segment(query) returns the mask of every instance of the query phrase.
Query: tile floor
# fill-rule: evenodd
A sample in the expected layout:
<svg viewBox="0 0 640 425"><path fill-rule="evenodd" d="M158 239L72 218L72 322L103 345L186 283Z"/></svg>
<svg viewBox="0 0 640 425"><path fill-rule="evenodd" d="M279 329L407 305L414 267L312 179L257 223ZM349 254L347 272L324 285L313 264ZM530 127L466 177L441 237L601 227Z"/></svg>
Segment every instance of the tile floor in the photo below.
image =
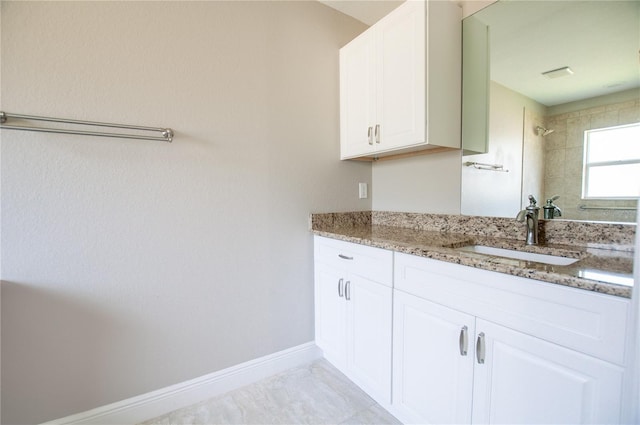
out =
<svg viewBox="0 0 640 425"><path fill-rule="evenodd" d="M310 364L295 368L245 387L147 421L139 425L232 424L400 424L400 422L381 407L341 373L325 360L319 360Z"/></svg>

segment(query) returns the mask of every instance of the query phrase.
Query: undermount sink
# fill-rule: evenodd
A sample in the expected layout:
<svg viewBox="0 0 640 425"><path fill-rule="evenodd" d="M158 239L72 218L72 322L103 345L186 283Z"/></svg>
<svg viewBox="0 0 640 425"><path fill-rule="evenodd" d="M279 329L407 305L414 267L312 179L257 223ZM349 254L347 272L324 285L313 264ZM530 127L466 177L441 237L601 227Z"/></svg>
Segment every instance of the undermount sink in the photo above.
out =
<svg viewBox="0 0 640 425"><path fill-rule="evenodd" d="M457 249L463 251L508 258L535 262L553 265L569 265L578 261L579 259L552 255L535 253L512 250L508 249L498 248L480 245L469 245Z"/></svg>

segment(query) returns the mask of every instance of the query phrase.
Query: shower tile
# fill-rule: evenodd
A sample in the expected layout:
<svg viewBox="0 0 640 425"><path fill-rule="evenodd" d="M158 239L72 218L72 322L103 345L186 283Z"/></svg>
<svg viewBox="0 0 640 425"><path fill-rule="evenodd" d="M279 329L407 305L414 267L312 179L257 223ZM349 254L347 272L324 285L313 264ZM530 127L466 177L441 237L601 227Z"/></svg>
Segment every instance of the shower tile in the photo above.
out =
<svg viewBox="0 0 640 425"><path fill-rule="evenodd" d="M567 125L567 121L565 117L565 119L557 119L557 117L552 117L551 119L547 119L545 122L545 127L553 129L558 132L566 132Z"/></svg>
<svg viewBox="0 0 640 425"><path fill-rule="evenodd" d="M619 110L619 124L630 124L640 122L640 107L634 106L635 107L624 108Z"/></svg>
<svg viewBox="0 0 640 425"><path fill-rule="evenodd" d="M598 115L592 116L591 121L591 129L595 129L609 127L614 126L619 124L619 113L618 109L613 111L609 111L605 113L604 112Z"/></svg>
<svg viewBox="0 0 640 425"><path fill-rule="evenodd" d="M553 126L549 126L550 129L554 129L554 132L544 137L543 139L546 151L551 150L561 149L565 148L566 142L566 132L556 130Z"/></svg>
<svg viewBox="0 0 640 425"><path fill-rule="evenodd" d="M607 111L624 109L626 108L630 108L638 105L638 101L636 100L629 100L631 101L622 102L609 105L607 105L606 109Z"/></svg>
<svg viewBox="0 0 640 425"><path fill-rule="evenodd" d="M579 177L579 180L581 180L583 168L583 148L583 146L575 147L566 149L565 176L568 177Z"/></svg>
<svg viewBox="0 0 640 425"><path fill-rule="evenodd" d="M579 111L580 116L588 115L592 115L601 114L605 112L606 108L606 106L602 105L604 106L599 106L586 109Z"/></svg>
<svg viewBox="0 0 640 425"><path fill-rule="evenodd" d="M564 186L564 178L560 177L561 178L549 178L545 179L545 185L544 185L546 196L547 198L552 196L559 195L562 199L565 191Z"/></svg>
<svg viewBox="0 0 640 425"><path fill-rule="evenodd" d="M545 161L545 176L550 177L563 177L565 172L565 149L559 149L557 150L553 150L546 152Z"/></svg>
<svg viewBox="0 0 640 425"><path fill-rule="evenodd" d="M587 116L581 116L583 117L571 119L567 121L567 141L566 146L568 147L581 146L584 142L584 131L590 129L590 118Z"/></svg>

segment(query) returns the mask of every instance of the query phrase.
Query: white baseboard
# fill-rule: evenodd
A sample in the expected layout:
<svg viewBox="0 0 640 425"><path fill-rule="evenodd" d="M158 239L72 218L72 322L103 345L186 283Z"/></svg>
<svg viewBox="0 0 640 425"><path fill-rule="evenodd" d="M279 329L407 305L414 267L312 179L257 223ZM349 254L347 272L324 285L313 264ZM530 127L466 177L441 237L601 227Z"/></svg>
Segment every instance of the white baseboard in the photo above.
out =
<svg viewBox="0 0 640 425"><path fill-rule="evenodd" d="M216 396L312 361L321 357L321 353L313 341L275 353L165 388L107 405L45 423L44 425L80 424L84 425L95 424L112 424L122 425L134 424L148 420L175 410Z"/></svg>

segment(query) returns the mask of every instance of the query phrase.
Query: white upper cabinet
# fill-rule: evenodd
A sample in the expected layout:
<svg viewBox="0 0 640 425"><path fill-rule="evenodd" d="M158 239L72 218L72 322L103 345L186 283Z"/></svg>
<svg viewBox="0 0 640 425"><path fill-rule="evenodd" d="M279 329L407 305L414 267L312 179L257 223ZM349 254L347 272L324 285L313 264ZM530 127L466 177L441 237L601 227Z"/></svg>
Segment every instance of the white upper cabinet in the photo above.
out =
<svg viewBox="0 0 640 425"><path fill-rule="evenodd" d="M341 159L346 159L370 156L375 157L438 147L460 148L461 46L461 9L452 2L407 1L340 50Z"/></svg>

